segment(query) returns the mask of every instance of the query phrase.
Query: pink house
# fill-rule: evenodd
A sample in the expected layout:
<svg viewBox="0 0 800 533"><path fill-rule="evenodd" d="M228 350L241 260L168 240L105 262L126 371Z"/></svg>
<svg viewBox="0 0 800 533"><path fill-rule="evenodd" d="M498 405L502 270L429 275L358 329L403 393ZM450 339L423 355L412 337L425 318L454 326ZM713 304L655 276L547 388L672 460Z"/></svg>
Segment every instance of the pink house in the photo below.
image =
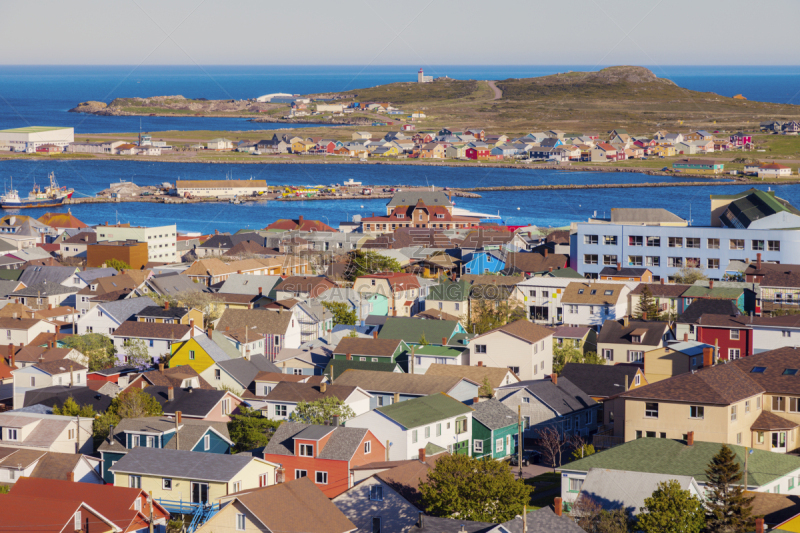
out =
<svg viewBox="0 0 800 533"><path fill-rule="evenodd" d="M736 147L739 147L747 145L752 144L752 136L748 134L744 134L743 132L739 132L730 136L729 140L732 145Z"/></svg>
<svg viewBox="0 0 800 533"><path fill-rule="evenodd" d="M175 411L181 411L183 417L201 420L221 422L231 422L230 415L235 413L242 402L241 398L230 391L211 389L165 387L161 386L146 387L144 391L155 397L162 407L165 416L175 416Z"/></svg>

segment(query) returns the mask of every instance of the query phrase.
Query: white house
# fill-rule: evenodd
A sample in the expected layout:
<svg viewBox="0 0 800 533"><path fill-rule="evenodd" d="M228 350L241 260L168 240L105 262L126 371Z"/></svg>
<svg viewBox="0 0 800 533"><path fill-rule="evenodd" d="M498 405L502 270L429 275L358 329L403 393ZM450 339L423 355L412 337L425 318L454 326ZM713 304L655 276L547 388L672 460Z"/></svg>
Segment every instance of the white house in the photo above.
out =
<svg viewBox="0 0 800 533"><path fill-rule="evenodd" d="M609 283L579 282L573 281L567 286L561 299L563 308L564 325L600 327L607 320L616 320L626 315L628 295L631 289L630 285L622 283ZM634 286L639 284L633 282Z"/></svg>
<svg viewBox="0 0 800 533"><path fill-rule="evenodd" d="M472 408L443 393L439 393L380 407L347 421L347 427L357 427L369 429L382 442L389 441L388 461L414 459L447 451L451 453L469 453L471 449L472 421Z"/></svg>
<svg viewBox="0 0 800 533"><path fill-rule="evenodd" d="M33 339L42 333L56 333L58 326L44 320L35 318L9 317L0 317L0 342L7 345L11 344L18 345L29 345Z"/></svg>
<svg viewBox="0 0 800 533"><path fill-rule="evenodd" d="M562 297L565 289L574 279L553 277L535 276L517 284L517 289L520 293L528 312L529 319L538 324L553 324L560 323L563 319Z"/></svg>
<svg viewBox="0 0 800 533"><path fill-rule="evenodd" d="M232 150L233 146L233 141L223 138L216 138L211 140L207 144L207 149L212 150L216 150L220 151L225 150Z"/></svg>
<svg viewBox="0 0 800 533"><path fill-rule="evenodd" d="M0 448L8 447L67 453L92 453L93 445L92 432L93 418L84 418L27 412L19 412L9 411L0 414Z"/></svg>
<svg viewBox="0 0 800 533"><path fill-rule="evenodd" d="M199 337L204 335L202 328L194 325L193 320L191 325L140 322L129 320L124 322L115 330L111 336L121 364L126 363L126 344L137 340L144 342L152 361L161 361L162 357L171 354L171 347L173 343L186 341L193 336Z"/></svg>
<svg viewBox="0 0 800 533"><path fill-rule="evenodd" d="M76 324L77 328L77 334L81 335L87 333L101 333L111 336L118 327L124 322L130 319L145 308L149 306L156 306L156 303L148 297L139 297L102 303L98 304L81 317Z"/></svg>
<svg viewBox="0 0 800 533"><path fill-rule="evenodd" d="M88 368L67 358L58 360L42 361L11 372L14 377L13 402L14 409L18 409L24 406L25 393L31 391L47 387L63 385L86 386Z"/></svg>
<svg viewBox="0 0 800 533"><path fill-rule="evenodd" d="M800 321L798 321L796 316L786 315L787 316L765 317L753 317L749 325L752 329L753 341L753 354L785 347L794 347L800 344Z"/></svg>
<svg viewBox="0 0 800 533"><path fill-rule="evenodd" d="M290 419L299 402L312 402L328 397L335 397L351 408L356 416L366 413L370 410L371 395L359 387L331 385L324 383L317 385L308 383L280 382L270 391L265 400L259 400L247 399L246 402L251 408L261 410L262 415L273 420L286 420Z"/></svg>
<svg viewBox="0 0 800 533"><path fill-rule="evenodd" d="M524 319L521 319L472 338L469 342L470 358L469 365L508 368L522 380L539 379L552 373L553 355L553 331L542 326L534 324Z"/></svg>
<svg viewBox="0 0 800 533"><path fill-rule="evenodd" d="M792 168L776 163L770 163L758 166L757 175L760 178L775 178L788 177L792 175Z"/></svg>

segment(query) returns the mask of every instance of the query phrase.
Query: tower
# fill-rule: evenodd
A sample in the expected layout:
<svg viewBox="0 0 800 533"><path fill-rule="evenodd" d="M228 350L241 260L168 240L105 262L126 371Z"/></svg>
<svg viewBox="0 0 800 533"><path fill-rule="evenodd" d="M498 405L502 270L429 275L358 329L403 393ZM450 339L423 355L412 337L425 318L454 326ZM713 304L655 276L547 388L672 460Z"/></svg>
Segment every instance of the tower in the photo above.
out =
<svg viewBox="0 0 800 533"><path fill-rule="evenodd" d="M418 83L424 83L424 77L423 70L421 67L418 72Z"/></svg>

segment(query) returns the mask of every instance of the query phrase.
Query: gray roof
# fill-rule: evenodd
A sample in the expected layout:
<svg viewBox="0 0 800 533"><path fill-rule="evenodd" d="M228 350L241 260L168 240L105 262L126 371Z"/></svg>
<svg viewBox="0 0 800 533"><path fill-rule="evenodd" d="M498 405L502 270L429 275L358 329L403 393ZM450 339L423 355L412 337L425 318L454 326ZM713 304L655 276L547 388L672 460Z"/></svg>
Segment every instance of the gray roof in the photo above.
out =
<svg viewBox="0 0 800 533"><path fill-rule="evenodd" d="M266 295L283 279L279 276L270 276L264 275L256 276L241 274L232 274L224 282L218 291L224 294L259 295L259 288L262 288L262 295Z"/></svg>
<svg viewBox="0 0 800 533"><path fill-rule="evenodd" d="M566 516L557 516L549 506L547 506L531 512L527 516L527 531L530 533L584 533L584 530L580 527L570 518ZM510 533L523 533L523 519L518 516L513 519L500 525ZM652 491L643 496L649 497Z"/></svg>
<svg viewBox="0 0 800 533"><path fill-rule="evenodd" d="M114 433L110 443L106 438L98 448L99 451L127 453L129 451L125 446L125 432L141 432L157 434L172 432L176 426L174 417L143 417L141 418L123 418L114 429ZM184 418L181 422L178 439L172 438L166 443L165 448L175 450L178 444L181 450L191 450L211 427L225 438L230 440L227 424L223 422L213 422Z"/></svg>
<svg viewBox="0 0 800 533"><path fill-rule="evenodd" d="M7 295L12 293L13 291L20 283L19 281L9 280L0 280L0 295Z"/></svg>
<svg viewBox="0 0 800 533"><path fill-rule="evenodd" d="M206 335L195 335L193 338L196 343L217 363L230 360L231 358L228 353Z"/></svg>
<svg viewBox="0 0 800 533"><path fill-rule="evenodd" d="M78 272L76 275L88 284L92 281L97 279L116 275L117 273L116 269L112 268L92 268L94 269L89 269L82 272Z"/></svg>
<svg viewBox="0 0 800 533"><path fill-rule="evenodd" d="M155 397L158 402L160 403L165 414L173 414L178 411L182 412L184 416L191 417L205 417L220 401L227 391L223 390L199 389L182 389L177 387L173 389L174 397L173 401L168 400L168 386L151 386L143 389L149 394Z"/></svg>
<svg viewBox="0 0 800 533"><path fill-rule="evenodd" d="M685 220L670 212L662 208L615 208L611 210L611 222L618 224L647 224L670 223L685 223Z"/></svg>
<svg viewBox="0 0 800 533"><path fill-rule="evenodd" d="M461 532L474 533L487 533L494 532L496 524L457 519L434 517L425 515L423 519L423 524L420 528L418 522L411 527L405 530L406 532L421 533L457 533Z"/></svg>
<svg viewBox="0 0 800 533"><path fill-rule="evenodd" d="M195 283L189 277L176 273L168 273L151 277L147 282L157 293L164 295L173 295L187 291L202 291L203 287Z"/></svg>
<svg viewBox="0 0 800 533"><path fill-rule="evenodd" d="M425 205L432 206L451 206L451 203L444 191L423 191L416 190L412 191L402 191L394 195L387 205L388 207L403 206L415 206L421 198Z"/></svg>
<svg viewBox="0 0 800 533"><path fill-rule="evenodd" d="M138 447L131 450L122 458L115 463L109 470L113 472L128 473L216 482L229 482L255 459L251 456L228 455L143 447Z"/></svg>
<svg viewBox="0 0 800 533"><path fill-rule="evenodd" d="M38 266L26 268L19 280L29 286L42 282L47 281L58 284L62 283L75 275L77 268L64 266Z"/></svg>
<svg viewBox="0 0 800 533"><path fill-rule="evenodd" d="M18 296L43 297L64 294L74 294L80 290L76 287L68 287L52 281L42 281L32 284L27 284L24 280L23 283L26 283L27 287L19 290L11 294ZM30 267L24 271L20 281L30 269Z"/></svg>
<svg viewBox="0 0 800 533"><path fill-rule="evenodd" d="M658 483L672 480L676 480L683 490L688 490L693 483L698 494L703 494L693 477L678 475L627 471L607 469L591 468L588 473L581 488L583 494L592 498L605 510L611 510L623 507L635 516L644 505L644 500L650 497L657 488Z"/></svg>
<svg viewBox="0 0 800 533"><path fill-rule="evenodd" d="M595 401L566 378L559 378L556 385L549 379L520 381L520 382L498 388L497 395L501 401L522 388L527 390L545 404L561 415L569 414L597 404Z"/></svg>
<svg viewBox="0 0 800 533"><path fill-rule="evenodd" d="M473 419L479 422L490 430L494 430L503 428L517 424L517 413L494 398L471 405L474 410L473 415Z"/></svg>
<svg viewBox="0 0 800 533"><path fill-rule="evenodd" d="M125 299L101 303L97 305L102 309L120 323L128 320L145 308L156 304L151 298L145 296L141 297Z"/></svg>
<svg viewBox="0 0 800 533"><path fill-rule="evenodd" d="M224 332L213 330L211 339L224 351L227 353L230 359L234 359L242 357L241 353L228 338Z"/></svg>
<svg viewBox="0 0 800 533"><path fill-rule="evenodd" d="M281 371L275 364L269 361L262 355L252 356L250 361L242 357L218 362L218 365L228 373L246 389L253 381L256 375L262 371L280 373Z"/></svg>
<svg viewBox="0 0 800 533"><path fill-rule="evenodd" d="M364 428L351 428L342 426L336 427L322 426L286 421L280 425L263 451L265 455L269 454L294 456L294 439L302 433L306 433L303 437L316 440L320 436L313 436L324 431L334 430L333 434L328 439L322 450L318 452L318 458L334 460L349 461L353 456L368 430Z"/></svg>

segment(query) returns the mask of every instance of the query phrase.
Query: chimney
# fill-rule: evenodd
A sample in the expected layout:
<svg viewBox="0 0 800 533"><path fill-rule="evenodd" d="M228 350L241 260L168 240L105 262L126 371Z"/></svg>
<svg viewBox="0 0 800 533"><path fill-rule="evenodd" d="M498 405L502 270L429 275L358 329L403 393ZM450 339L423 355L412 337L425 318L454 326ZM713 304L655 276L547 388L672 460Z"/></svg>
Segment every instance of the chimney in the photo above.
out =
<svg viewBox="0 0 800 533"><path fill-rule="evenodd" d="M712 280L709 281L709 289L712 290L713 290L714 282L713 278Z"/></svg>
<svg viewBox="0 0 800 533"><path fill-rule="evenodd" d="M624 378L624 391L628 391L629 389L629 380L627 375L625 375Z"/></svg>
<svg viewBox="0 0 800 533"><path fill-rule="evenodd" d="M480 402L480 398L478 397L474 397L473 400L473 405L478 404Z"/></svg>
<svg viewBox="0 0 800 533"><path fill-rule="evenodd" d="M419 451L419 458L420 462L425 462L426 460L426 455L425 450L424 448L420 448Z"/></svg>
<svg viewBox="0 0 800 533"><path fill-rule="evenodd" d="M683 340L684 342L688 342L689 340L689 336L688 332L685 332L684 335Z"/></svg>
<svg viewBox="0 0 800 533"><path fill-rule="evenodd" d="M74 476L75 478L75 475L73 471L69 471L67 475L68 477L68 481L73 482L75 481Z"/></svg>
<svg viewBox="0 0 800 533"><path fill-rule="evenodd" d="M194 336L194 319L190 319L190 338L193 338Z"/></svg>
<svg viewBox="0 0 800 533"><path fill-rule="evenodd" d="M548 267L548 272L552 272L553 271L553 267L551 266L552 267Z"/></svg>
<svg viewBox="0 0 800 533"><path fill-rule="evenodd" d="M393 399L393 403L399 403L399 393L394 393Z"/></svg>
<svg viewBox="0 0 800 533"><path fill-rule="evenodd" d="M276 471L276 474L275 478L276 484L280 484L284 483L285 477L285 470L283 467L279 467Z"/></svg>
<svg viewBox="0 0 800 533"><path fill-rule="evenodd" d="M158 368L159 366L159 372L163 374L164 370L164 363L162 362L163 363L159 363Z"/></svg>
<svg viewBox="0 0 800 533"><path fill-rule="evenodd" d="M263 293L263 289L264 288L260 287L258 289L258 294L260 297Z"/></svg>
<svg viewBox="0 0 800 533"><path fill-rule="evenodd" d="M174 388L173 386L169 386L168 389L168 401L174 401Z"/></svg>
<svg viewBox="0 0 800 533"><path fill-rule="evenodd" d="M623 327L626 327L626 329L629 325L629 318L628 316L624 316L623 319Z"/></svg>
<svg viewBox="0 0 800 533"><path fill-rule="evenodd" d="M216 228L215 231L215 235L219 235L219 232Z"/></svg>
<svg viewBox="0 0 800 533"><path fill-rule="evenodd" d="M176 411L176 423L178 424L182 424L182 411Z"/></svg>
<svg viewBox="0 0 800 533"><path fill-rule="evenodd" d="M687 446L693 446L694 442L694 433L693 431L689 431L687 434Z"/></svg>
<svg viewBox="0 0 800 533"><path fill-rule="evenodd" d="M616 268L618 272L621 271L621 263L618 262L616 266Z"/></svg>
<svg viewBox="0 0 800 533"><path fill-rule="evenodd" d="M114 429L114 425L110 425L109 427L108 442L111 443L113 442Z"/></svg>
<svg viewBox="0 0 800 533"><path fill-rule="evenodd" d="M714 348L708 347L703 349L703 367L708 367L713 366L713 356Z"/></svg>
<svg viewBox="0 0 800 533"><path fill-rule="evenodd" d="M665 284L665 281L663 277L660 280L660 284L663 285Z"/></svg>
<svg viewBox="0 0 800 533"><path fill-rule="evenodd" d="M420 529L424 527L424 520L423 522L424 513L420 511L419 514L419 518L418 523L417 525Z"/></svg>
<svg viewBox="0 0 800 533"><path fill-rule="evenodd" d="M351 353L347 353L346 356L346 360L350 361L351 359L352 361L352 355Z"/></svg>
<svg viewBox="0 0 800 533"><path fill-rule="evenodd" d="M548 248L545 248L544 251L544 257L547 258L549 254L549 252Z"/></svg>
<svg viewBox="0 0 800 533"><path fill-rule="evenodd" d="M237 270L237 274L241 274L243 273L242 270Z"/></svg>
<svg viewBox="0 0 800 533"><path fill-rule="evenodd" d="M757 259L756 266L757 270L761 270L761 255L763 255L759 252L758 254L757 252Z"/></svg>
<svg viewBox="0 0 800 533"><path fill-rule="evenodd" d="M71 364L69 365L70 375L70 388L72 387L74 382L73 371L73 365Z"/></svg>
<svg viewBox="0 0 800 533"><path fill-rule="evenodd" d="M374 339L378 339L378 332L376 331L373 332L373 337Z"/></svg>
<svg viewBox="0 0 800 533"><path fill-rule="evenodd" d="M756 519L755 528L755 533L764 533L764 518L762 517L763 518L758 518Z"/></svg>
<svg viewBox="0 0 800 533"><path fill-rule="evenodd" d="M48 310L52 310L52 304L49 303L48 306Z"/></svg>
<svg viewBox="0 0 800 533"><path fill-rule="evenodd" d="M303 226L302 225L302 224L304 220L304 219L303 215L299 215L299 225Z"/></svg>
<svg viewBox="0 0 800 533"><path fill-rule="evenodd" d="M170 306L168 299L164 304L164 308L165 310L169 310Z"/></svg>
<svg viewBox="0 0 800 533"><path fill-rule="evenodd" d="M484 366L483 365L483 361L478 361L478 362L477 366L480 367Z"/></svg>
<svg viewBox="0 0 800 533"><path fill-rule="evenodd" d="M446 346L447 344L447 339L446 337L442 337L442 346Z"/></svg>
<svg viewBox="0 0 800 533"><path fill-rule="evenodd" d="M207 330L207 336L210 338L212 338L212 335L213 329L209 326Z"/></svg>
<svg viewBox="0 0 800 533"><path fill-rule="evenodd" d="M323 383L320 384L320 392L322 393L326 393L327 389L327 384L323 382Z"/></svg>
<svg viewBox="0 0 800 533"><path fill-rule="evenodd" d="M558 516L562 516L562 498L557 496L554 500L554 511L557 517Z"/></svg>
<svg viewBox="0 0 800 533"><path fill-rule="evenodd" d="M556 373L552 373L550 376L551 380L554 385L557 385L557 375Z"/></svg>
<svg viewBox="0 0 800 533"><path fill-rule="evenodd" d="M647 314L648 313L644 312L642 314L642 319L643 321L647 321Z"/></svg>
<svg viewBox="0 0 800 533"><path fill-rule="evenodd" d="M338 427L339 425L339 415L336 415L336 414L332 416L333 423L331 424L335 427Z"/></svg>

